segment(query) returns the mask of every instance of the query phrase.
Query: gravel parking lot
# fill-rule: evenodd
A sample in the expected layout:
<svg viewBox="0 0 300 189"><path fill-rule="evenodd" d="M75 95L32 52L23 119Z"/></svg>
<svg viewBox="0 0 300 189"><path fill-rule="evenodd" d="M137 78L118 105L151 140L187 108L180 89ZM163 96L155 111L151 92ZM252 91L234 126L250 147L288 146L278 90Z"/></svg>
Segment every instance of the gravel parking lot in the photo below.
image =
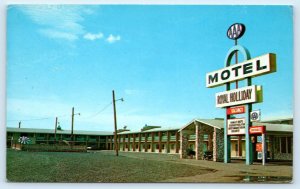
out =
<svg viewBox="0 0 300 189"><path fill-rule="evenodd" d="M186 159L180 159L178 154L167 154L145 153L121 152L121 155L133 158L146 159L156 160L158 161L175 162L179 164L193 165L194 166L203 167L215 170L210 173L192 176L181 177L170 179L163 180L162 182L186 182L215 183L279 183L291 183L293 175L293 167L292 162L267 162L264 167L260 162L256 162L251 165L246 165L244 160L234 160L230 163L226 164L222 162L216 162L204 160ZM102 152L103 153L112 153L112 151Z"/></svg>
<svg viewBox="0 0 300 189"><path fill-rule="evenodd" d="M293 167L291 162L272 162L263 167L259 162L252 165L245 165L245 162L241 160L235 160L231 163L225 164L221 162L216 162L204 160L186 159L180 159L178 154L170 154L127 152L120 152L117 158L114 151L91 151L87 153L61 152L34 152L18 151L7 149L7 180L10 182L59 182L76 183L80 182L89 183L99 182L110 183L207 183L291 183L293 174Z"/></svg>

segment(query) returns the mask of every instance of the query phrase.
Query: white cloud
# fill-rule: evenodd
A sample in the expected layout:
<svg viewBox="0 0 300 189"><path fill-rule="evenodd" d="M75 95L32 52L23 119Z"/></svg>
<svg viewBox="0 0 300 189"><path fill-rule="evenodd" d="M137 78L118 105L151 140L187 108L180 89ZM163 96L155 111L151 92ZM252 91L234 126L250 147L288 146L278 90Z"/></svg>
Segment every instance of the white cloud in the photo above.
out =
<svg viewBox="0 0 300 189"><path fill-rule="evenodd" d="M41 27L41 29L39 29L40 33L50 38L55 38L68 40L72 41L78 39L78 35L85 33L84 27L81 24L82 21L84 21L84 15L88 14L92 14L93 10L87 8L83 6L69 5L20 5L19 8L35 23Z"/></svg>
<svg viewBox="0 0 300 189"><path fill-rule="evenodd" d="M114 43L121 40L121 39L120 35L115 36L111 34L110 34L108 38L105 40L109 43Z"/></svg>
<svg viewBox="0 0 300 189"><path fill-rule="evenodd" d="M54 39L63 39L69 41L74 41L78 39L82 34L84 39L93 41L94 40L103 38L104 34L100 32L98 33L91 33L87 32L82 24L85 15L90 15L95 13L95 8L85 6L75 5L17 5L20 10L25 14L36 24L40 26L38 30L39 33L47 37ZM121 40L120 35L115 35L111 34L105 39L109 43L114 43Z"/></svg>
<svg viewBox="0 0 300 189"><path fill-rule="evenodd" d="M70 33L62 31L60 31L49 29L43 29L38 31L40 32L40 33L50 38L59 39L63 39L71 41L73 41L78 39L77 35Z"/></svg>
<svg viewBox="0 0 300 189"><path fill-rule="evenodd" d="M100 32L96 34L88 33L87 33L82 37L85 39L93 41L94 40L103 38L103 33Z"/></svg>

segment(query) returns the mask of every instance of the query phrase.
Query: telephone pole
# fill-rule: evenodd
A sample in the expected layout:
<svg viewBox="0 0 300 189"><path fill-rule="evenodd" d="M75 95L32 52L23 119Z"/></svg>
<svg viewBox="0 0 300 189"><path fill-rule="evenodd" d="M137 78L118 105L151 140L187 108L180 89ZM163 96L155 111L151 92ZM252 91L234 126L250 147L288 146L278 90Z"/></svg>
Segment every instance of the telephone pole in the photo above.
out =
<svg viewBox="0 0 300 189"><path fill-rule="evenodd" d="M118 156L118 150L117 135L117 122L116 113L115 98L115 94L113 89L112 94L113 98L113 102L114 118L114 131L115 129L114 136L114 145L116 153L116 156Z"/></svg>
<svg viewBox="0 0 300 189"><path fill-rule="evenodd" d="M72 107L72 111L71 122L71 144L73 144L73 134L74 120L74 107Z"/></svg>
<svg viewBox="0 0 300 189"><path fill-rule="evenodd" d="M72 107L72 114L71 118L72 116L71 123L71 148L73 146L74 140L74 136L73 132L74 128L73 130L74 126L74 115L79 115L80 117L80 113L78 113L74 114L74 107Z"/></svg>
<svg viewBox="0 0 300 189"><path fill-rule="evenodd" d="M58 121L58 117L56 117L55 124L55 128L54 141L55 145L56 143L56 139L57 127Z"/></svg>

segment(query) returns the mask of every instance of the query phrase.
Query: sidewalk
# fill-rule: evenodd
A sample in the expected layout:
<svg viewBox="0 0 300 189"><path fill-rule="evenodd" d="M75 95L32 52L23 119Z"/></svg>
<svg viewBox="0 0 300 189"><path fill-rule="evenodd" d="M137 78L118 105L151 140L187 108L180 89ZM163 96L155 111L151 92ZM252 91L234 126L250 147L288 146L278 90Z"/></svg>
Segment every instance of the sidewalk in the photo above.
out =
<svg viewBox="0 0 300 189"><path fill-rule="evenodd" d="M173 179L166 180L163 182L190 182L213 183L223 182L230 183L255 183L259 182L266 183L288 183L292 182L293 168L291 163L281 162L273 162L267 163L264 167L260 162L256 162L251 165L246 165L244 160L234 160L230 163L217 162L202 160L180 159L179 158L178 162L204 167L215 170L215 172L201 175L197 175L192 177L184 177Z"/></svg>
<svg viewBox="0 0 300 189"><path fill-rule="evenodd" d="M161 182L187 182L191 183L195 182L200 183L255 183L259 182L264 183L288 183L292 182L293 173L293 169L292 162L267 162L264 167L260 162L255 162L251 165L246 165L244 160L234 160L230 163L216 162L204 160L186 159L180 159L178 154L167 154L147 153L125 152L119 152L124 156L141 159L149 159L159 161L164 161L182 164L185 164L203 167L215 170L211 173L206 174L187 177L183 177L165 180Z"/></svg>

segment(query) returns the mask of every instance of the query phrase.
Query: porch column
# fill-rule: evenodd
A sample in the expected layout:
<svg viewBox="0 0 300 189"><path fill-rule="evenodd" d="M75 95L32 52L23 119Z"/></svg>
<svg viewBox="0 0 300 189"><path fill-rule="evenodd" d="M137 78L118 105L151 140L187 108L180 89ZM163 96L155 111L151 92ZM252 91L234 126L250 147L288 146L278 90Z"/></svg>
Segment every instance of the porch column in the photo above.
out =
<svg viewBox="0 0 300 189"><path fill-rule="evenodd" d="M148 146L147 142L148 140L148 136L146 132L144 135L145 139L144 146L145 147L144 151L147 152L148 152Z"/></svg>
<svg viewBox="0 0 300 189"><path fill-rule="evenodd" d="M161 153L161 148L162 146L161 142L162 138L162 134L160 130L159 133L159 153Z"/></svg>
<svg viewBox="0 0 300 189"><path fill-rule="evenodd" d="M102 137L98 136L98 148L100 148L100 144L101 138Z"/></svg>
<svg viewBox="0 0 300 189"><path fill-rule="evenodd" d="M110 150L114 149L112 147L112 136L110 136Z"/></svg>
<svg viewBox="0 0 300 189"><path fill-rule="evenodd" d="M176 140L175 145L176 151L174 152L179 153L180 143L179 139L180 137L180 133L178 132L176 132L175 136L176 134Z"/></svg>
<svg viewBox="0 0 300 189"><path fill-rule="evenodd" d="M270 136L269 134L269 138L270 152L270 156L271 160L272 160L276 159L274 158L275 148L275 144L276 146L275 141L275 137L274 136Z"/></svg>
<svg viewBox="0 0 300 189"><path fill-rule="evenodd" d="M137 135L133 134L133 151L135 151L135 142L136 136Z"/></svg>
<svg viewBox="0 0 300 189"><path fill-rule="evenodd" d="M213 150L213 144L212 140L213 136L212 135L214 134L210 133L208 135L208 150L211 151Z"/></svg>
<svg viewBox="0 0 300 189"><path fill-rule="evenodd" d="M121 148L121 135L117 135L118 143L118 149L120 152Z"/></svg>
<svg viewBox="0 0 300 189"><path fill-rule="evenodd" d="M187 158L188 140L188 136L185 132L184 134L184 131L180 131L180 158L183 159Z"/></svg>
<svg viewBox="0 0 300 189"><path fill-rule="evenodd" d="M151 132L151 152L154 152L154 132Z"/></svg>
<svg viewBox="0 0 300 189"><path fill-rule="evenodd" d="M195 152L196 158L197 160L202 159L204 153L203 151L203 147L204 133L203 133L201 125L197 122L195 120L194 124L195 123L196 140L195 141L195 148L196 154Z"/></svg>
<svg viewBox="0 0 300 189"><path fill-rule="evenodd" d="M105 136L105 149L108 150L108 136Z"/></svg>
<svg viewBox="0 0 300 189"><path fill-rule="evenodd" d="M128 141L127 142L128 146L128 150L126 151L130 151L130 134L128 134Z"/></svg>
<svg viewBox="0 0 300 189"><path fill-rule="evenodd" d="M139 139L138 144L138 150L140 153L141 149L141 133L138 134Z"/></svg>
<svg viewBox="0 0 300 189"><path fill-rule="evenodd" d="M125 142L126 135L123 135L123 143L122 147L123 145L122 150L125 151L126 141Z"/></svg>
<svg viewBox="0 0 300 189"><path fill-rule="evenodd" d="M166 153L170 153L170 133L171 132L167 131L167 136L166 149Z"/></svg>
<svg viewBox="0 0 300 189"><path fill-rule="evenodd" d="M214 128L213 139L213 161L223 161L224 159L224 131L221 129Z"/></svg>

